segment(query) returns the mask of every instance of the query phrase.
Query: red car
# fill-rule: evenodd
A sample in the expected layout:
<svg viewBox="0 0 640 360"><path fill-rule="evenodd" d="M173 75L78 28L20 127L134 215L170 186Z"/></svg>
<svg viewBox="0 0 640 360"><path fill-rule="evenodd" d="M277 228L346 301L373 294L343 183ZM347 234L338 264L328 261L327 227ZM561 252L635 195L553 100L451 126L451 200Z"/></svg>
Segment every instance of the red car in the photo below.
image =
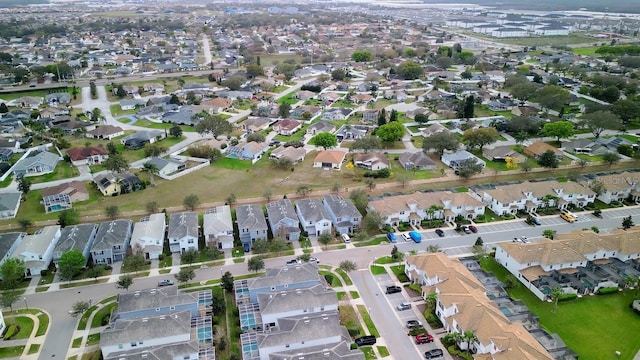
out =
<svg viewBox="0 0 640 360"><path fill-rule="evenodd" d="M429 334L420 334L422 335L417 335L415 336L415 340L416 344L424 344L433 342L434 340L433 336Z"/></svg>
<svg viewBox="0 0 640 360"><path fill-rule="evenodd" d="M472 233L477 233L478 231L477 227L473 225L471 225L467 228L469 228L469 231L470 229Z"/></svg>

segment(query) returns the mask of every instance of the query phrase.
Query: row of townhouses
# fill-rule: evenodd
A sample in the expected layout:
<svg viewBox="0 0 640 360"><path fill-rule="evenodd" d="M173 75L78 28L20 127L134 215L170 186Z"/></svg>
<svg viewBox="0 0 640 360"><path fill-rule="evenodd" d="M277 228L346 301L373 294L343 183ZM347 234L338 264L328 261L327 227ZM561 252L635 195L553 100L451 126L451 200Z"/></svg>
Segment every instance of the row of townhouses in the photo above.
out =
<svg viewBox="0 0 640 360"><path fill-rule="evenodd" d="M443 252L410 256L406 258L405 271L411 282L422 286L422 296L426 299L433 293L437 294L435 309L435 313L442 323L446 332L462 334L469 331L475 333L475 338L470 344L463 340L458 343L462 349L469 349L474 355L474 359L509 360L554 359L544 348L519 322L513 322L507 318L494 302L487 297L486 290L482 284L460 261L448 258Z"/></svg>
<svg viewBox="0 0 640 360"><path fill-rule="evenodd" d="M213 345L212 305L212 294L210 289L191 293L180 293L176 285L162 288L119 293L117 299L117 306L111 314L109 325L100 335L100 349L105 360L118 359L170 359L193 360L215 360L215 349Z"/></svg>
<svg viewBox="0 0 640 360"><path fill-rule="evenodd" d="M549 298L552 289L559 287L567 294L583 295L597 293L599 289L610 287L624 287L628 277L640 278L640 230L636 229L623 230L617 229L609 233L596 233L592 231L579 231L556 235L554 240L545 239L527 244L512 242L499 243L496 247L496 260L506 268L535 295L542 300Z"/></svg>
<svg viewBox="0 0 640 360"><path fill-rule="evenodd" d="M241 330L241 346L243 360L337 359L354 360L364 360L364 354L360 351L350 349L351 338L346 328L340 325L337 294L329 288L319 274L317 264L311 263L267 269L263 277L235 281L236 302L239 310Z"/></svg>

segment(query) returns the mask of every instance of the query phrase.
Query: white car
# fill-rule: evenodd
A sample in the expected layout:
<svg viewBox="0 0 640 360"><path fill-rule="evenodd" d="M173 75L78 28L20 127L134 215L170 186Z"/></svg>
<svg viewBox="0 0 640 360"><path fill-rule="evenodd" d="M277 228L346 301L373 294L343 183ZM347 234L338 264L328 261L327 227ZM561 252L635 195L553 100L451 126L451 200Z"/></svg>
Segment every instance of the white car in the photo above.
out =
<svg viewBox="0 0 640 360"><path fill-rule="evenodd" d="M314 263L319 264L320 262L317 258L313 257L310 257L309 260L310 263Z"/></svg>
<svg viewBox="0 0 640 360"><path fill-rule="evenodd" d="M408 241L412 241L412 240L408 233L405 233L400 236L404 239L404 240L408 242Z"/></svg>
<svg viewBox="0 0 640 360"><path fill-rule="evenodd" d="M341 236L345 244L346 243L350 243L350 238L348 234L342 234Z"/></svg>

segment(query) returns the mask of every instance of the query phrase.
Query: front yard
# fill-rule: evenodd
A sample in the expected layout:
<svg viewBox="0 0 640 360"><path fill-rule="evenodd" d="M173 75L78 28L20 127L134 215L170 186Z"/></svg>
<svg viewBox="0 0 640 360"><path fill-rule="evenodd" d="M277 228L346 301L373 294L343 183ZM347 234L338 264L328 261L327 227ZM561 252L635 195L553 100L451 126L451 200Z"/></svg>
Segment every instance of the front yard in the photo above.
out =
<svg viewBox="0 0 640 360"><path fill-rule="evenodd" d="M538 316L541 326L549 332L558 334L569 347L577 353L581 359L633 359L634 355L640 350L640 318L629 306L634 298L634 289L614 294L589 296L566 302L559 303L557 311L552 314L553 303L540 301L522 284L518 282L518 286L508 291L512 298L522 300L530 310ZM492 272L502 282L509 273L491 257L487 257L481 260L481 265L484 270ZM615 356L616 351L622 352L620 357Z"/></svg>

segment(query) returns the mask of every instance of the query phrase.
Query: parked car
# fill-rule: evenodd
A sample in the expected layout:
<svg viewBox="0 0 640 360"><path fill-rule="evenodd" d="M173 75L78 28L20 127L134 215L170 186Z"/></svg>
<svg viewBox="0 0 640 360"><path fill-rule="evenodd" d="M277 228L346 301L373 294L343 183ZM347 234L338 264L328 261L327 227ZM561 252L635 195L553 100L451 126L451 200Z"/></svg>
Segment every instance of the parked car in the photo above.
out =
<svg viewBox="0 0 640 360"><path fill-rule="evenodd" d="M391 243L395 243L397 242L397 238L394 233L390 232L392 233L387 233L387 237L388 239Z"/></svg>
<svg viewBox="0 0 640 360"><path fill-rule="evenodd" d="M406 327L410 329L422 327L422 323L420 321L416 320L410 320L406 322Z"/></svg>
<svg viewBox="0 0 640 360"><path fill-rule="evenodd" d="M411 238L408 233L404 233L406 234L402 234L401 236L404 240L408 242L409 241L411 241Z"/></svg>
<svg viewBox="0 0 640 360"><path fill-rule="evenodd" d="M355 339L355 343L359 346L374 345L376 342L376 337L372 335L368 335L366 336L365 336Z"/></svg>
<svg viewBox="0 0 640 360"><path fill-rule="evenodd" d="M407 302L403 302L399 304L398 304L396 308L397 308L398 312L399 311L407 310L411 308L411 303Z"/></svg>
<svg viewBox="0 0 640 360"><path fill-rule="evenodd" d="M561 213L560 216L561 218L570 223L572 223L576 221L575 218L570 215L565 213Z"/></svg>
<svg viewBox="0 0 640 360"><path fill-rule="evenodd" d="M310 263L314 263L319 264L320 262L317 258L313 257L310 257L309 260Z"/></svg>
<svg viewBox="0 0 640 360"><path fill-rule="evenodd" d="M421 334L415 336L415 340L416 344L424 344L433 342L434 340L433 336L429 334Z"/></svg>
<svg viewBox="0 0 640 360"><path fill-rule="evenodd" d="M464 225L462 228L463 231L467 234L471 234L472 232L470 228L468 227L470 226Z"/></svg>
<svg viewBox="0 0 640 360"><path fill-rule="evenodd" d="M170 286L174 285L174 282L172 280L166 279L164 280L162 280L158 281L158 287Z"/></svg>
<svg viewBox="0 0 640 360"><path fill-rule="evenodd" d="M341 237L342 238L344 243L350 243L350 238L348 234L342 234Z"/></svg>
<svg viewBox="0 0 640 360"><path fill-rule="evenodd" d="M478 231L477 227L473 225L469 225L471 226L468 226L469 230L473 233L477 233Z"/></svg>
<svg viewBox="0 0 640 360"><path fill-rule="evenodd" d="M300 263L301 262L297 259L293 259L288 261L287 260L286 265L296 265Z"/></svg>
<svg viewBox="0 0 640 360"><path fill-rule="evenodd" d="M422 237L419 232L415 231L410 231L409 234L410 238L416 243L420 243L422 239Z"/></svg>
<svg viewBox="0 0 640 360"><path fill-rule="evenodd" d="M513 241L516 242L526 243L530 243L531 241L530 239L525 236L521 236L519 237L515 237Z"/></svg>
<svg viewBox="0 0 640 360"><path fill-rule="evenodd" d="M427 359L431 359L436 358L443 357L443 351L440 349L431 349L433 350L426 351L424 354L425 358Z"/></svg>
<svg viewBox="0 0 640 360"><path fill-rule="evenodd" d="M444 231L440 229L436 229L435 232L439 237L444 237L445 235Z"/></svg>
<svg viewBox="0 0 640 360"><path fill-rule="evenodd" d="M387 294L391 294L400 293L402 290L403 289L399 286L387 286L386 289L385 293Z"/></svg>
<svg viewBox="0 0 640 360"><path fill-rule="evenodd" d="M536 225L541 225L541 221L538 217L532 216L531 218L531 222L535 224Z"/></svg>

